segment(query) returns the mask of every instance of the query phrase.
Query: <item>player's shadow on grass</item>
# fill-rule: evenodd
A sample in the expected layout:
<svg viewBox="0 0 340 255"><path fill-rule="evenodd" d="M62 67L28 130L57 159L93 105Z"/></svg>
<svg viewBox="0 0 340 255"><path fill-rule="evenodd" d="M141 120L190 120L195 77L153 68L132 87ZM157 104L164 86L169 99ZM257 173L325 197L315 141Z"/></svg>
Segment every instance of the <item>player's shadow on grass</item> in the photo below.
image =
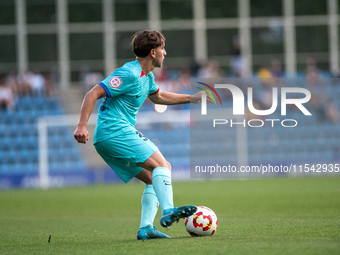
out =
<svg viewBox="0 0 340 255"><path fill-rule="evenodd" d="M173 240L184 239L193 238L195 237L187 236L181 236L183 237L179 237L163 238L165 239L161 238L156 239L140 240L134 239L118 240L114 240L112 241L118 243L123 244L121 243L127 244L139 242L144 243L142 242L158 241Z"/></svg>
<svg viewBox="0 0 340 255"><path fill-rule="evenodd" d="M164 238L165 239L160 238L156 239L152 239L144 240L146 242L154 240L152 241L158 241L173 240L177 240L181 239L181 240L183 239L194 238L196 237L186 236L181 236L183 237L178 237ZM143 240L137 240L135 241L142 242L143 242ZM126 240L127 242L130 240Z"/></svg>

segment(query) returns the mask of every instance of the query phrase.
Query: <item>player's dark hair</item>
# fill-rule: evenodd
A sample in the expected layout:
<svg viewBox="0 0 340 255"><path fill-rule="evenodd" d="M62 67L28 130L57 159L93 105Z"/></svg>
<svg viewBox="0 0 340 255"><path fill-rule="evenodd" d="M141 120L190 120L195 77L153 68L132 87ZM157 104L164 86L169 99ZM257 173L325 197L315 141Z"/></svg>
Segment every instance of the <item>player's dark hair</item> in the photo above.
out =
<svg viewBox="0 0 340 255"><path fill-rule="evenodd" d="M132 49L134 53L137 57L143 57L141 58L148 56L151 50L163 45L164 45L165 41L165 38L160 32L156 31L144 30L138 32L134 34L132 41Z"/></svg>

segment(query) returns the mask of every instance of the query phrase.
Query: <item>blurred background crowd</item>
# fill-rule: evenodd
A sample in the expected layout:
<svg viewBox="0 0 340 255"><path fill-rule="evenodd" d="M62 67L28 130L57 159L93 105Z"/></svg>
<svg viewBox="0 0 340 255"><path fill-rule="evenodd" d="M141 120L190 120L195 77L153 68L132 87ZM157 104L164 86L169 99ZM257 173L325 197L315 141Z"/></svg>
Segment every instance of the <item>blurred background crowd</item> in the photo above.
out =
<svg viewBox="0 0 340 255"><path fill-rule="evenodd" d="M11 112L15 110L16 101L25 96L39 96L52 97L52 82L50 74L43 75L37 70L33 72L31 70L24 73L17 74L14 70L6 75L0 75L0 106L2 110L6 110Z"/></svg>
<svg viewBox="0 0 340 255"><path fill-rule="evenodd" d="M232 72L227 72L214 60L209 60L199 64L194 60L188 68L167 68L165 59L165 64L162 69L154 70L156 83L162 90L177 93L181 93L190 94L190 86L194 79L217 81L223 79L242 78L251 79L259 79L261 88L258 88L260 92L254 100L254 104L260 109L270 109L272 102L272 88L282 86L282 79L288 77L282 68L282 64L279 60L274 59L267 65L260 66L257 72L250 76L245 74L245 70L239 53L241 49L232 49L233 56L230 64ZM18 74L16 71L12 71L7 74L0 74L0 109L3 111L15 112L16 101L25 96L44 96L48 98L54 96L58 96L58 82L57 75L49 73L43 74L36 70ZM295 75L288 78L297 78L303 80L299 86L306 84L306 88L311 92L312 97L308 105L326 118L329 122L339 123L339 112L337 106L329 95L322 78L327 78L338 79L338 75L333 75L324 70L319 69L314 58L307 57L304 72L300 72ZM89 67L83 67L80 73L79 80L81 85L80 89L84 94L105 78L103 73L99 72L92 72ZM149 99L141 110L152 110ZM175 109L181 109L185 106L176 106ZM254 86L250 81L247 86ZM246 87L241 86L241 89L246 90Z"/></svg>

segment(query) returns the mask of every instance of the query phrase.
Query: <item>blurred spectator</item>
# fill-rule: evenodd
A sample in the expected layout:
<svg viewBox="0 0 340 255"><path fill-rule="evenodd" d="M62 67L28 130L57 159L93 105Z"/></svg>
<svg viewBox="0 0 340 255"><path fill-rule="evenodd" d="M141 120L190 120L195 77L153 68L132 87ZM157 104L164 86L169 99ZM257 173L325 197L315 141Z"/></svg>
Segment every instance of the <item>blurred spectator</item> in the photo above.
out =
<svg viewBox="0 0 340 255"><path fill-rule="evenodd" d="M197 78L199 69L201 68L200 64L198 63L194 60L191 62L190 69L191 76L194 78Z"/></svg>
<svg viewBox="0 0 340 255"><path fill-rule="evenodd" d="M325 103L324 107L325 107L324 111L326 118L330 121L334 123L339 123L340 118L339 117L339 113L338 109L336 105L333 101L334 100L329 100L329 101Z"/></svg>
<svg viewBox="0 0 340 255"><path fill-rule="evenodd" d="M260 78L263 89L261 95L257 95L257 100L262 109L270 109L273 103L273 88L281 86L281 76L282 78L281 63L277 60L272 60L270 66L266 65L261 67L258 72L258 77Z"/></svg>
<svg viewBox="0 0 340 255"><path fill-rule="evenodd" d="M262 83L265 87L270 87L269 89L274 86L280 86L281 84L281 79L283 75L281 62L275 59L271 61L271 65L270 66L266 65L263 66L259 69L258 74L257 74L260 79Z"/></svg>
<svg viewBox="0 0 340 255"><path fill-rule="evenodd" d="M44 93L46 97L52 97L54 92L53 87L53 81L52 76L51 74L47 74L44 76L45 80L45 93Z"/></svg>
<svg viewBox="0 0 340 255"><path fill-rule="evenodd" d="M270 70L271 70L273 82L273 85L279 87L277 86L281 86L282 82L282 78L284 75L282 69L282 64L279 60L275 59L274 58L271 62Z"/></svg>
<svg viewBox="0 0 340 255"><path fill-rule="evenodd" d="M272 106L273 90L274 83L273 82L273 75L268 65L265 65L260 68L257 74L261 82L262 88L262 90L260 90L260 95L258 92L254 92L253 98L254 104L254 108L256 104L258 106L257 110L263 109L267 110L268 109Z"/></svg>
<svg viewBox="0 0 340 255"><path fill-rule="evenodd" d="M5 109L8 111L12 111L15 109L14 96L11 88L5 85L5 82L3 77L0 77L0 109Z"/></svg>
<svg viewBox="0 0 340 255"><path fill-rule="evenodd" d="M21 73L17 75L17 82L19 86L20 90L19 94L20 96L25 95L31 95L32 93L32 88L30 84L31 75L32 77L33 73L30 71L28 69L25 73Z"/></svg>
<svg viewBox="0 0 340 255"><path fill-rule="evenodd" d="M259 70L257 74L263 84L266 84L271 82L271 78L273 78L273 76L269 66L267 65L263 65L265 66L262 66Z"/></svg>
<svg viewBox="0 0 340 255"><path fill-rule="evenodd" d="M331 99L328 95L326 86L322 83L321 76L321 72L318 68L315 59L309 57L306 61L305 76L306 78L307 88L311 93L311 99L309 102L312 108L317 111L317 112L321 118L325 118L334 123L339 123L339 112L337 107L335 103Z"/></svg>
<svg viewBox="0 0 340 255"><path fill-rule="evenodd" d="M13 70L8 73L8 74L5 78L5 83L7 87L11 88L12 91L15 96L16 94L16 96L21 94L21 90L19 85L17 81L17 77L15 71Z"/></svg>
<svg viewBox="0 0 340 255"><path fill-rule="evenodd" d="M155 69L153 72L155 79L155 80L157 84L161 82L163 82L168 79L168 71L166 66L164 66L160 69Z"/></svg>
<svg viewBox="0 0 340 255"><path fill-rule="evenodd" d="M326 94L326 89L320 78L320 71L317 67L316 61L312 58L307 58L306 61L305 76L308 90L311 92L312 96L310 102L310 103L313 108L318 110L318 109L322 108L322 105L326 102L328 97Z"/></svg>
<svg viewBox="0 0 340 255"><path fill-rule="evenodd" d="M45 88L45 79L43 75L37 70L35 70L34 73L31 73L28 79L28 82L31 87L31 90L34 96L35 95L39 96L43 95Z"/></svg>
<svg viewBox="0 0 340 255"><path fill-rule="evenodd" d="M179 93L190 94L190 88L191 80L190 69L175 70L171 70L164 68L160 69L158 69L153 71L153 73L155 77L155 81L156 83L160 88L162 90L175 93ZM170 107L175 110L183 109L188 108L188 105L174 105ZM149 107L150 101L147 99L143 106L143 110L148 108L146 107L152 108L153 107L152 103Z"/></svg>
<svg viewBox="0 0 340 255"><path fill-rule="evenodd" d="M198 78L208 79L211 78L220 78L222 75L223 77L223 71L220 67L217 61L209 60L199 69L198 74Z"/></svg>
<svg viewBox="0 0 340 255"><path fill-rule="evenodd" d="M178 93L181 90L180 85L178 80L180 76L180 71L176 70L164 70L166 71L157 72L155 78L156 82L160 87L162 90L172 92Z"/></svg>
<svg viewBox="0 0 340 255"><path fill-rule="evenodd" d="M312 85L320 82L321 74L321 72L317 66L316 61L315 59L311 58L307 58L306 61L305 75L307 83L307 84Z"/></svg>
<svg viewBox="0 0 340 255"><path fill-rule="evenodd" d="M246 60L242 58L241 51L241 43L239 35L235 35L232 39L231 55L232 55L230 64L231 66L232 74L237 77L245 77L247 73L246 66Z"/></svg>
<svg viewBox="0 0 340 255"><path fill-rule="evenodd" d="M7 87L11 88L12 91L15 97L19 96L32 95L43 95L49 97L51 97L53 93L53 85L52 74L48 74L44 75L37 70L35 72L27 71L27 72L16 75L15 71L9 72L5 79L5 83Z"/></svg>
<svg viewBox="0 0 340 255"><path fill-rule="evenodd" d="M275 59L274 58L271 62L271 69L270 67L272 75L275 78L281 78L283 77L282 64L279 60Z"/></svg>

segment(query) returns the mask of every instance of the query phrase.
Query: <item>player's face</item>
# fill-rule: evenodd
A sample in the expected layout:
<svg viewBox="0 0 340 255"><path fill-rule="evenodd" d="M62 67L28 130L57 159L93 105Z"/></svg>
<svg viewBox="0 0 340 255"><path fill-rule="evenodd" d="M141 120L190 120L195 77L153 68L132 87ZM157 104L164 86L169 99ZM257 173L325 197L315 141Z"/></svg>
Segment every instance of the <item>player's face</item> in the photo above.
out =
<svg viewBox="0 0 340 255"><path fill-rule="evenodd" d="M164 45L157 47L155 50L155 57L154 61L155 67L161 67L164 60L166 54L165 45Z"/></svg>

